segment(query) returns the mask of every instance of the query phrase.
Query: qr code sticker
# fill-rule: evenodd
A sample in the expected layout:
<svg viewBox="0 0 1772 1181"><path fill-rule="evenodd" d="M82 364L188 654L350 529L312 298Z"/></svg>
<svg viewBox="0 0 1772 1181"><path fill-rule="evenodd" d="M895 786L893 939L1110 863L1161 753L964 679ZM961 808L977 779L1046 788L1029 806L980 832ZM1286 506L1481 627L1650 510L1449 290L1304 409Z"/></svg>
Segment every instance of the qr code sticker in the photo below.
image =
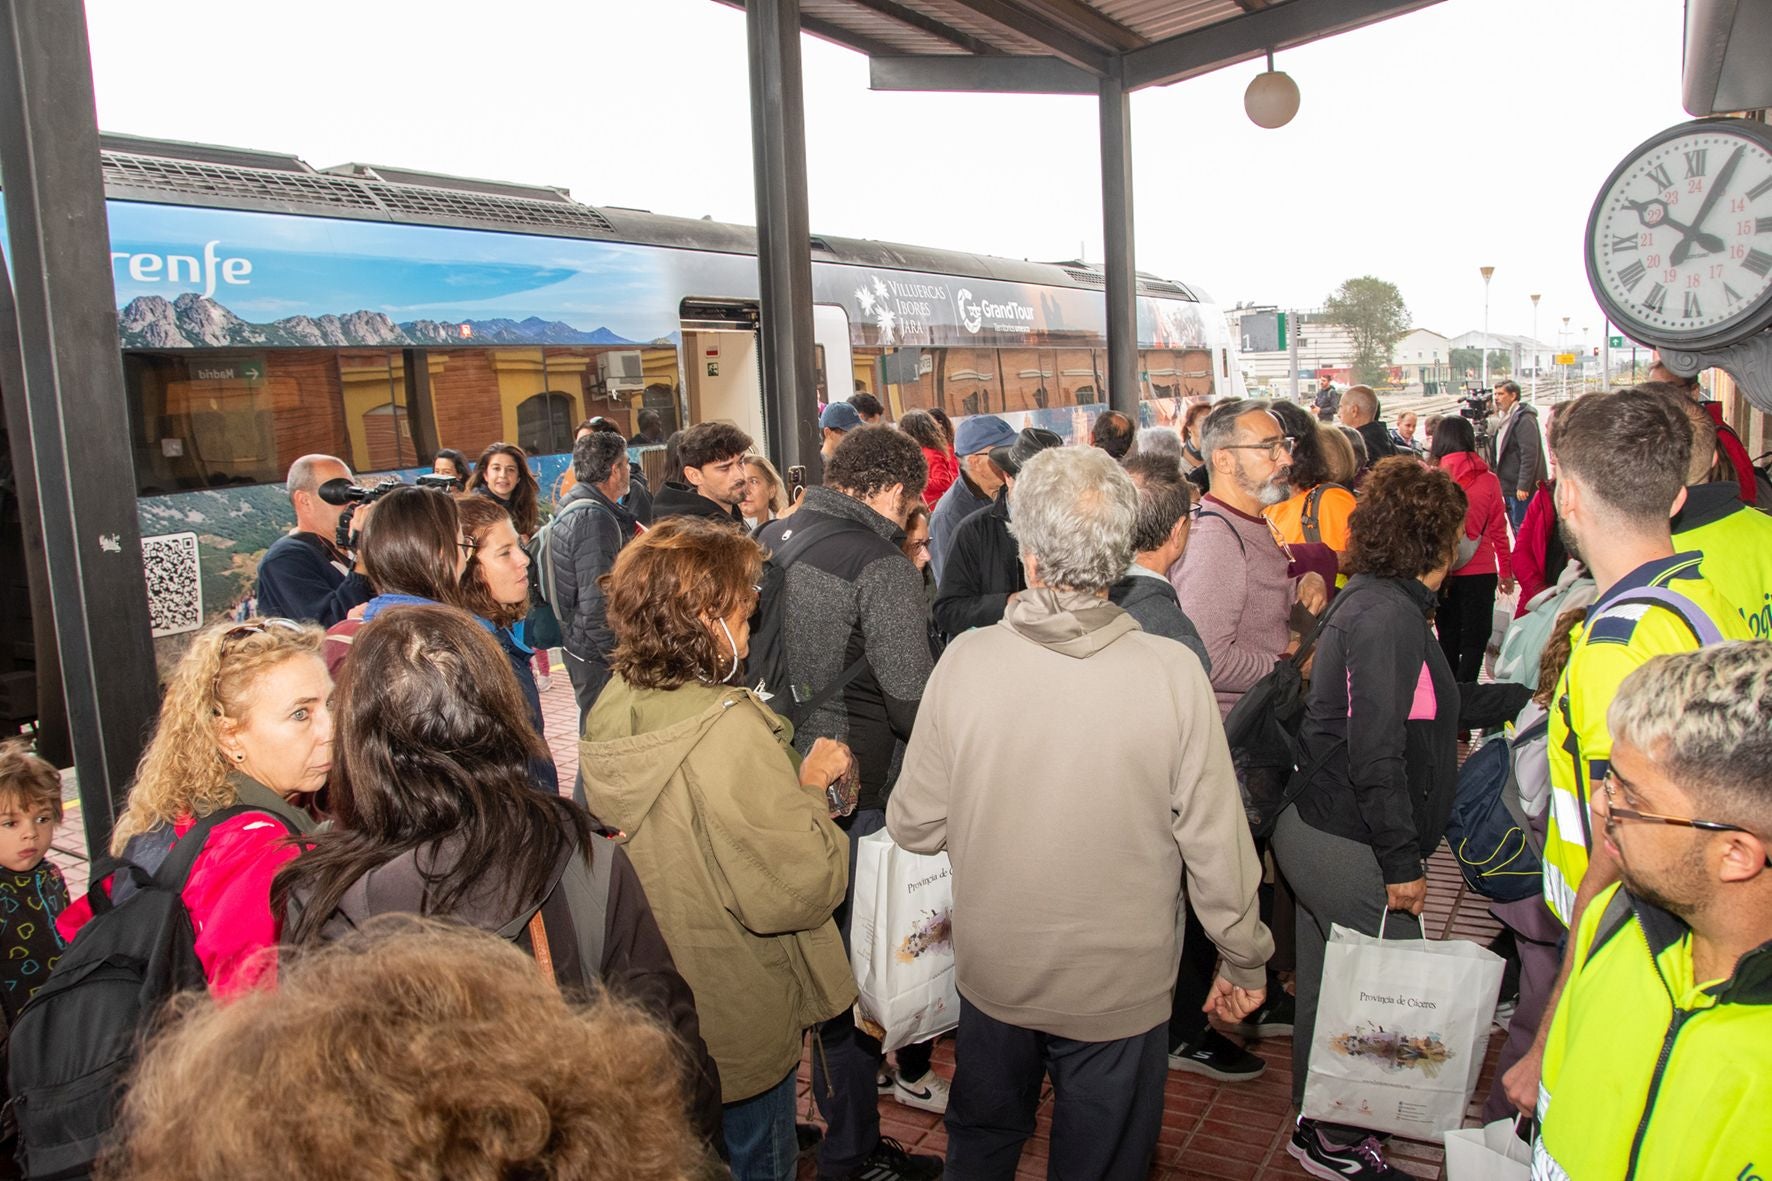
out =
<svg viewBox="0 0 1772 1181"><path fill-rule="evenodd" d="M203 616L198 540L195 532L182 533L142 538L143 558L148 594L152 636L161 637L194 631L202 626Z"/></svg>

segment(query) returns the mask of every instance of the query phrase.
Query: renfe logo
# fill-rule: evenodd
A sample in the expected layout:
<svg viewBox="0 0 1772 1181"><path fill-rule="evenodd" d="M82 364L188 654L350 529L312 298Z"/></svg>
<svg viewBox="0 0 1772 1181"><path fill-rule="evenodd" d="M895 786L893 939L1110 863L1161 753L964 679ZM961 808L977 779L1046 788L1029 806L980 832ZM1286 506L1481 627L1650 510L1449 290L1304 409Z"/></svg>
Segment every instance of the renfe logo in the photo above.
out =
<svg viewBox="0 0 1772 1181"><path fill-rule="evenodd" d="M218 271L223 282L232 285L249 285L252 266L250 260L238 257L218 258L219 239L206 242L201 260L195 256L116 252L111 253L114 267L120 262L126 263L129 279L144 283L176 283L202 284L202 293L206 299L214 295Z"/></svg>

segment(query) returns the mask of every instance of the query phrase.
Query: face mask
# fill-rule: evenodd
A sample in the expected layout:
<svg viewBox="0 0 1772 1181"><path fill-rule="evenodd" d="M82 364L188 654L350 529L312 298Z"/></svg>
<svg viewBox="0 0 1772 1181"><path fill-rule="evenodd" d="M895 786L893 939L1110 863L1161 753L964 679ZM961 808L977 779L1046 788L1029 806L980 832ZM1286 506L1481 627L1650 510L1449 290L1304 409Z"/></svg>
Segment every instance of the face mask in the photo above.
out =
<svg viewBox="0 0 1772 1181"><path fill-rule="evenodd" d="M736 642L723 618L718 621L725 635L732 652L732 666L728 673L722 678L720 683L731 683L738 672L740 663Z"/></svg>

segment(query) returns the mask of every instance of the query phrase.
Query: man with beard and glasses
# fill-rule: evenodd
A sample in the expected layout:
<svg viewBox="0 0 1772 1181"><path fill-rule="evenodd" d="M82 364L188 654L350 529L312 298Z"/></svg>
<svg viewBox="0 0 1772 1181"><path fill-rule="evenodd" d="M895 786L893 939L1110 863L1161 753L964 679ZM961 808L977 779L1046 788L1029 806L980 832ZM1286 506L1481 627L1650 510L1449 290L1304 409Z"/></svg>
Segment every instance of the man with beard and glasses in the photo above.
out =
<svg viewBox="0 0 1772 1181"><path fill-rule="evenodd" d="M1574 968L1550 1029L1537 1110L1543 1125L1535 1148L1534 1177L1760 1177L1772 1157L1772 909L1772 644L1755 640L1651 659L1627 677L1607 712L1613 739L1608 775L1593 794L1592 823L1620 882L1595 895L1572 940Z"/></svg>
<svg viewBox="0 0 1772 1181"><path fill-rule="evenodd" d="M1543 861L1545 902L1567 930L1577 931L1593 898L1618 880L1618 865L1603 844L1596 844L1588 817L1594 786L1607 782L1613 742L1607 714L1626 677L1654 657L1691 651L1717 639L1751 639L1739 612L1700 573L1702 552L1675 553L1669 518L1683 507L1694 432L1681 410L1655 391L1626 389L1586 395L1563 406L1552 422L1549 441L1559 472L1554 494L1559 530L1570 554L1585 563L1598 585L1598 598L1572 634L1570 656L1551 702L1549 735L1551 802ZM1531 1113L1537 1103L1549 1020L1541 1020L1532 1049L1503 1075L1505 1092L1520 1110ZM1560 976L1547 998L1545 1016L1553 1014L1572 967L1574 941L1569 939ZM1515 1021L1532 1018L1516 1011Z"/></svg>

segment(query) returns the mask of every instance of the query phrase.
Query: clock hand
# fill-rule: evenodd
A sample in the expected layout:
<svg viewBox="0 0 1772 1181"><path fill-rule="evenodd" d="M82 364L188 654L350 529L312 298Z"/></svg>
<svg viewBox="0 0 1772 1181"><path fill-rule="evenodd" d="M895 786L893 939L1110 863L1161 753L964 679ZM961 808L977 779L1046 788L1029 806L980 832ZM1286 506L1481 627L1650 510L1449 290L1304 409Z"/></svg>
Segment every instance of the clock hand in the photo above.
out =
<svg viewBox="0 0 1772 1181"><path fill-rule="evenodd" d="M1657 222L1650 222L1644 215L1644 210L1655 205L1660 205L1665 210L1665 203L1657 199L1640 202L1631 201L1627 198L1624 203L1637 213L1642 224L1652 227L1659 225L1665 225L1681 233L1683 240L1693 240L1708 253L1721 253L1725 248L1722 239L1716 235L1698 232L1693 228L1665 214Z"/></svg>
<svg viewBox="0 0 1772 1181"><path fill-rule="evenodd" d="M1717 201L1723 194L1745 150L1745 145L1740 145L1728 158L1711 186L1692 221L1693 234L1698 232ZM1673 247L1669 260L1671 265L1677 267L1683 263L1689 255L1694 242L1693 236L1688 235ZM1722 245L1720 241L1716 247L1705 246L1706 251L1720 252Z"/></svg>

